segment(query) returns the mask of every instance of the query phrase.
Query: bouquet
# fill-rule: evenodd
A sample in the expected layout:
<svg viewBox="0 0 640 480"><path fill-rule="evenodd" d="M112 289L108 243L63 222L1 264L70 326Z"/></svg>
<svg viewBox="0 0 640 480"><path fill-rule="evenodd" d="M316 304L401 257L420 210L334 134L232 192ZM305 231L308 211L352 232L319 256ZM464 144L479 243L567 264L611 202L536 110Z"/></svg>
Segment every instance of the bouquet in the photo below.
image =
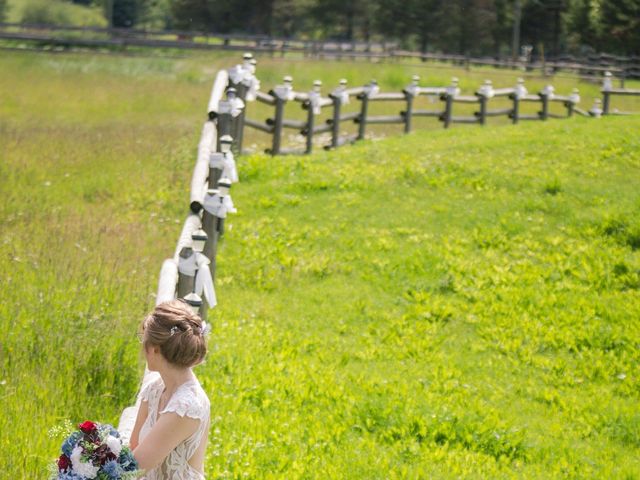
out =
<svg viewBox="0 0 640 480"><path fill-rule="evenodd" d="M78 425L78 429L71 432L62 444L62 453L53 467L53 473L50 480L84 480L88 479L107 480L115 480L136 479L139 473L138 465L130 449L122 444L119 433L110 425L86 421Z"/></svg>

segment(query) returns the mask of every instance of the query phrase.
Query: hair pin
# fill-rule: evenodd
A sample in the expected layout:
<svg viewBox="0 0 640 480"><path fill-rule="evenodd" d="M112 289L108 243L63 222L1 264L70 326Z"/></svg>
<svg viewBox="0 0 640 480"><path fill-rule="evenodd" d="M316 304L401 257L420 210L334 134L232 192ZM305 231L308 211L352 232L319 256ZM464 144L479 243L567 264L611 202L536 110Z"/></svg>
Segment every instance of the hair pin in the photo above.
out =
<svg viewBox="0 0 640 480"><path fill-rule="evenodd" d="M178 327L177 326L173 326L170 330L170 336L172 336L178 331Z"/></svg>

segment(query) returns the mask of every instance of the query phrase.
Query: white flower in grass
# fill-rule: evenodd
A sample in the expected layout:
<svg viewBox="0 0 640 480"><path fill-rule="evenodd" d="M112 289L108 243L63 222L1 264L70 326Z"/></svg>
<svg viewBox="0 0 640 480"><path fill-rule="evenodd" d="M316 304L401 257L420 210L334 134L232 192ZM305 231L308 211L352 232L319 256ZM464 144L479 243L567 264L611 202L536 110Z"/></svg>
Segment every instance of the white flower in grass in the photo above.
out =
<svg viewBox="0 0 640 480"><path fill-rule="evenodd" d="M89 463L82 462L81 457L82 453L82 449L79 445L73 449L71 456L72 468L73 473L82 477L91 479L96 478L99 468L94 466Z"/></svg>
<svg viewBox="0 0 640 480"><path fill-rule="evenodd" d="M111 435L110 435L106 438L105 442L108 447L113 454L117 457L119 456L122 449L122 444L121 440Z"/></svg>

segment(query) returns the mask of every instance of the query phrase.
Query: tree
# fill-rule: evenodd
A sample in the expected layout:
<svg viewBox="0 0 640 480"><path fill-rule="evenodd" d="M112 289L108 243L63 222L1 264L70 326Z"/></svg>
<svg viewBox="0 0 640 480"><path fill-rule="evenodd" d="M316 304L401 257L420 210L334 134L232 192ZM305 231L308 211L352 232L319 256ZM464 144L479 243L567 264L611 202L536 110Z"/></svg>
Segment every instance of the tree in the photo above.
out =
<svg viewBox="0 0 640 480"><path fill-rule="evenodd" d="M182 30L207 30L213 22L210 13L207 0L174 0L171 6L171 13L172 23L175 28Z"/></svg>
<svg viewBox="0 0 640 480"><path fill-rule="evenodd" d="M541 46L544 52L549 52L550 55L558 55L563 48L563 42L565 34L565 23L563 20L563 14L568 8L566 0L530 0L523 6L522 23L522 35L523 43L528 43L539 49ZM543 52L538 51L539 55Z"/></svg>
<svg viewBox="0 0 640 480"><path fill-rule="evenodd" d="M408 43L413 32L412 15L412 9L417 0L380 0L378 6L378 14L374 26L377 32L381 33L386 37L390 37L399 40L407 48L412 48Z"/></svg>
<svg viewBox="0 0 640 480"><path fill-rule="evenodd" d="M593 49L597 48L599 42L598 33L598 26L600 22L599 13L600 9L596 7L594 0L573 0L570 5L567 16L567 23L568 41L571 49L580 51L586 49Z"/></svg>
<svg viewBox="0 0 640 480"><path fill-rule="evenodd" d="M322 28L326 37L335 38L351 41L360 38L366 40L370 39L374 26L374 19L376 18L377 2L364 0L316 0L314 4L308 9L309 13L315 21L317 25Z"/></svg>
<svg viewBox="0 0 640 480"><path fill-rule="evenodd" d="M139 19L144 16L147 7L146 0L111 0L111 20L110 24L114 27L121 28L130 28L136 25Z"/></svg>
<svg viewBox="0 0 640 480"><path fill-rule="evenodd" d="M640 54L640 0L606 0L601 3L600 7L601 11L602 33L601 39L603 44L612 50L622 52L628 54Z"/></svg>
<svg viewBox="0 0 640 480"><path fill-rule="evenodd" d="M494 44L492 32L495 25L495 13L492 0L452 0L443 3L439 25L440 25L438 37L444 51L457 53L463 55L479 55L491 50Z"/></svg>
<svg viewBox="0 0 640 480"><path fill-rule="evenodd" d="M510 51L513 39L514 21L516 21L514 13L517 7L515 0L494 0L495 16L495 22L491 32L493 43L493 51L496 57L500 57L503 51Z"/></svg>
<svg viewBox="0 0 640 480"><path fill-rule="evenodd" d="M435 39L438 32L441 19L441 10L442 0L414 0L408 3L409 9L409 23L411 27L410 31L415 34L420 52L427 53L431 42Z"/></svg>

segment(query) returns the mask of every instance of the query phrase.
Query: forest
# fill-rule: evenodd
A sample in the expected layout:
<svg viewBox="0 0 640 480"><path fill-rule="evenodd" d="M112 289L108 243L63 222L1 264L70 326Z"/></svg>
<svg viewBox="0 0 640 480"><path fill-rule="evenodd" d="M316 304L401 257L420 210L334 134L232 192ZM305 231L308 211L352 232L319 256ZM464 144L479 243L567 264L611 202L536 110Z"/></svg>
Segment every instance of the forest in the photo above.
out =
<svg viewBox="0 0 640 480"><path fill-rule="evenodd" d="M533 59L558 57L567 54L584 56L594 52L604 52L622 55L638 55L640 51L640 0L292 0L4 0L0 0L0 17L23 23L73 23L73 15L64 13L71 9L92 11L94 23L124 28L141 28L191 30L218 33L239 33L321 40L362 41L396 41L400 47L424 52L449 53L477 56L507 57L529 53ZM89 21L84 14L81 23L85 24Z"/></svg>

